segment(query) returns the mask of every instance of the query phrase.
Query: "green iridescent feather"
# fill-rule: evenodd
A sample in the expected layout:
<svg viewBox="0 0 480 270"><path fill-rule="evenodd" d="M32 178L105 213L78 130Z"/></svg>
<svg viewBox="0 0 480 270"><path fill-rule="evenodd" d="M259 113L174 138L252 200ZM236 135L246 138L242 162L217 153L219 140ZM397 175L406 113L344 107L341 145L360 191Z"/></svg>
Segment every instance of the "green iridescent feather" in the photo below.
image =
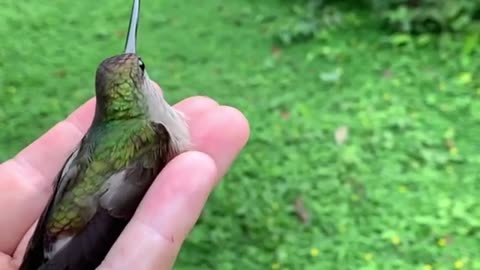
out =
<svg viewBox="0 0 480 270"><path fill-rule="evenodd" d="M160 147L160 138L148 121L144 120L133 119L125 121L111 121L103 125L94 128L89 135L95 137L92 141L88 136L83 143L84 149L79 150L79 155L72 162L78 166L85 168L70 185L68 190L52 209L53 213L47 224L48 232L52 237L61 233L66 234L70 234L79 230L88 223L88 210L84 209L90 206L91 195L100 190L102 186L109 176L118 172L132 165L132 161L141 159L152 162L160 162L155 159L155 150ZM82 151L90 151L88 156L82 155ZM146 165L154 168L155 164L146 164ZM97 141L106 142L101 144L96 144Z"/></svg>

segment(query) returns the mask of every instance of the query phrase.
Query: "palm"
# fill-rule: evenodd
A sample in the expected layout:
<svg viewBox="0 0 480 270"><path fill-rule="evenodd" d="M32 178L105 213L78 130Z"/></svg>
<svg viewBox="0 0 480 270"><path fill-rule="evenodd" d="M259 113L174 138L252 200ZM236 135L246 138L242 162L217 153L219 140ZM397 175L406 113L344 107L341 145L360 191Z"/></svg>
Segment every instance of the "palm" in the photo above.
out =
<svg viewBox="0 0 480 270"><path fill-rule="evenodd" d="M190 127L195 151L182 154L170 162L151 187L134 217L108 255L103 266L108 269L125 268L129 269L128 265L135 265L134 269L170 269L183 241L198 217L210 191L225 172L247 140L249 133L248 123L241 113L231 107L221 106L211 99L199 97L192 97L181 102L174 107L186 114ZM50 194L51 181L62 165L67 155L78 142L88 128L93 115L95 100L90 100L65 120L61 122L11 160L0 164L0 222L0 269L17 269L20 263L35 221L40 214ZM129 245L135 240L135 248Z"/></svg>

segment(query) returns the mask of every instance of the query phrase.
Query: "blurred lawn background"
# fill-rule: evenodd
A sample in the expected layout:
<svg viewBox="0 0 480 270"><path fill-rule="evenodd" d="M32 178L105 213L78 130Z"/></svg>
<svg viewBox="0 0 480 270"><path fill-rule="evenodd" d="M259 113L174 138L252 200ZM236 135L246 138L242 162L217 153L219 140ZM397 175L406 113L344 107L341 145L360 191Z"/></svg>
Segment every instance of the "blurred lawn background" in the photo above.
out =
<svg viewBox="0 0 480 270"><path fill-rule="evenodd" d="M478 198L480 183L480 128L479 31L468 17L452 23L448 16L433 24L405 8L396 8L385 13L391 26L385 26L383 17L367 8L342 1L324 6L321 1L241 0L211 0L197 1L143 0L138 46L151 76L162 86L169 101L175 102L192 95L207 95L243 111L249 119L252 130L251 140L225 180L212 195L200 220L182 250L176 269L473 269L480 269L480 202ZM123 49L131 3L125 0L85 1L64 1L2 0L0 13L0 161L10 158L93 95L95 69L102 59L118 53Z"/></svg>

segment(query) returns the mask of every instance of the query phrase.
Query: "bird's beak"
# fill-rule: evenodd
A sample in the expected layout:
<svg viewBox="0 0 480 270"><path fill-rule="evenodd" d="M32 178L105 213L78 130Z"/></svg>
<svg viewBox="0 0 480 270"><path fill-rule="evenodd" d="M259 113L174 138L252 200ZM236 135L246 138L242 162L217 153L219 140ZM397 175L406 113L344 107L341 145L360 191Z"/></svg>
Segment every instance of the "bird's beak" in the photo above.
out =
<svg viewBox="0 0 480 270"><path fill-rule="evenodd" d="M139 19L140 4L140 0L134 0L130 20L129 27L125 48L125 53L136 53L136 38Z"/></svg>

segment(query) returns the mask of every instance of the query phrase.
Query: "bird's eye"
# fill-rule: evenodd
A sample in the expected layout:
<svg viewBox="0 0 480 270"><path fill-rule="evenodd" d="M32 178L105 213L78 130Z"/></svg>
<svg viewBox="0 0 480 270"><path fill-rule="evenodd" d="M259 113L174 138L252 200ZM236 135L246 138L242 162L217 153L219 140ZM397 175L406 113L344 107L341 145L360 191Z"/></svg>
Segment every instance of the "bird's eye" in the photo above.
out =
<svg viewBox="0 0 480 270"><path fill-rule="evenodd" d="M143 72L145 70L145 66L144 62L140 59L139 60L139 66L142 70Z"/></svg>

